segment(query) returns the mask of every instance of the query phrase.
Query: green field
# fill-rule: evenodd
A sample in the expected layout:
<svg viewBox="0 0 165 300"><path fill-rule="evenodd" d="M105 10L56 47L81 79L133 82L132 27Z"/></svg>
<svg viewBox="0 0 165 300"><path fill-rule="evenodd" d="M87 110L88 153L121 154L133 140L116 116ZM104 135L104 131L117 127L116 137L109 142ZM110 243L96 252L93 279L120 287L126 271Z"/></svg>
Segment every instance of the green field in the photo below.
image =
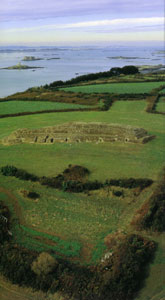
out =
<svg viewBox="0 0 165 300"><path fill-rule="evenodd" d="M82 86L71 87L65 88L61 88L61 90L68 91L76 92L89 93L111 93L124 94L135 93L133 94L147 93L151 92L151 90L165 84L165 82L144 82L142 83L123 83L103 84L97 84Z"/></svg>
<svg viewBox="0 0 165 300"><path fill-rule="evenodd" d="M164 112L165 114L165 97L161 97L160 96L159 101L156 106L156 111L160 112Z"/></svg>
<svg viewBox="0 0 165 300"><path fill-rule="evenodd" d="M4 102L0 102L0 115L11 114L19 113L24 112L32 112L46 110L56 110L75 109L90 107L88 106L77 104L58 103L58 102L55 103L39 101L33 102L35 101L8 101Z"/></svg>
<svg viewBox="0 0 165 300"><path fill-rule="evenodd" d="M136 232L130 224L137 211L153 192L156 183L137 194L132 190L113 187L87 193L70 193L40 185L38 182L23 181L13 177L8 177L0 174L0 199L6 203L11 212L12 232L16 242L26 248L38 251L50 251L57 257L66 257L70 262L74 261L83 264L97 264L107 250L103 240L107 234L119 231L127 233ZM21 144L6 146L0 143L0 166L12 165L39 176L56 176L61 173L71 164L84 166L90 170L89 180L98 180L103 182L107 179L122 178L149 178L157 182L164 164L165 150L164 144L165 122L163 114L146 113L147 102L136 100L132 101L115 101L109 111L99 111L54 113L7 118L0 121L0 140L20 128L34 129L74 121L115 123L145 128L149 134L156 135L154 139L145 144L138 144L118 142L96 144L92 143L75 143L35 144ZM165 248L163 234L155 234L151 232L139 232L143 235L157 242L158 246L155 257L148 271L149 275L135 300L158 300L163 299L165 293L163 289L162 279ZM145 93L163 84L163 82L136 83L102 84L69 88L63 90L79 91L89 93L97 92L130 93ZM86 106L73 104L42 102L9 101L0 103L0 114L10 114L20 112L54 109L81 108ZM24 191L32 191L39 194L39 199L33 200L25 196ZM164 101L162 96L157 104L156 110L164 112ZM113 193L118 190L123 192L123 196L118 197Z"/></svg>
<svg viewBox="0 0 165 300"><path fill-rule="evenodd" d="M144 128L151 134L157 135L155 139L144 145L136 144L125 144L120 142L107 144L97 144L89 143L69 144L37 145L39 144L32 145L26 144L20 145L6 146L0 145L0 165L11 164L26 169L31 172L41 176L57 175L63 171L70 163L82 165L88 167L91 171L91 179L103 180L112 177L126 176L127 177L147 177L156 178L164 160L165 151L164 146L164 134L165 130L163 126L164 117L160 115L149 114L145 112L146 103L142 101L126 101L128 102L120 101L115 103L109 111L103 112L75 112L65 113L36 115L20 117L19 118L5 119L0 124L0 138L7 136L13 131L19 128L36 128L58 124L70 121L84 121L88 122L95 121L111 123L127 124ZM159 150L159 156L157 154Z"/></svg>
<svg viewBox="0 0 165 300"><path fill-rule="evenodd" d="M113 196L112 190L96 192L92 192L90 196L83 194L74 194L56 190L42 186L37 183L25 182L15 178L6 178L0 174L1 187L7 189L9 184L12 197L6 197L5 202L9 205L11 210L14 211L14 205L13 198L17 199L17 206L15 214L17 214L22 225L18 227L17 222L12 231L18 243L28 248L40 251L52 249L61 255L64 255L69 258L76 257L85 264L88 257L84 257L83 250L90 248L90 261L96 263L101 258L103 250L105 250L105 246L103 240L107 234L116 232L118 230L126 230L127 227L137 209L141 204L151 193L152 189L148 189L142 193L138 197L134 197L132 191L125 191L125 198L120 198ZM23 197L21 191L36 191L41 197L36 201ZM5 194L0 194L3 199ZM21 206L21 211L17 208Z"/></svg>
<svg viewBox="0 0 165 300"><path fill-rule="evenodd" d="M158 93L163 94L165 93L165 89L163 89Z"/></svg>
<svg viewBox="0 0 165 300"><path fill-rule="evenodd" d="M6 119L1 122L1 137L6 136L18 128L37 128L41 126L48 126L69 121L76 121L81 120L89 122L92 121L100 121L132 125L142 127L148 130L150 134L155 134L156 138L148 143L143 145L139 144L124 144L120 142L104 144L81 143L77 144L64 144L60 143L51 145L31 145L27 144L8 146L0 145L1 156L0 159L0 165L12 164L20 168L23 168L30 172L38 175L55 176L62 172L69 164L77 164L85 166L91 171L90 179L104 180L108 178L131 177L147 177L156 179L163 163L165 154L164 143L164 134L165 130L162 125L165 118L161 115L147 114L145 111L146 102L139 101L128 102L120 101L114 104L109 112L88 112L84 113L80 112L72 113L46 114L39 116L31 116L19 117L19 123L18 118ZM156 154L159 149L159 155Z"/></svg>

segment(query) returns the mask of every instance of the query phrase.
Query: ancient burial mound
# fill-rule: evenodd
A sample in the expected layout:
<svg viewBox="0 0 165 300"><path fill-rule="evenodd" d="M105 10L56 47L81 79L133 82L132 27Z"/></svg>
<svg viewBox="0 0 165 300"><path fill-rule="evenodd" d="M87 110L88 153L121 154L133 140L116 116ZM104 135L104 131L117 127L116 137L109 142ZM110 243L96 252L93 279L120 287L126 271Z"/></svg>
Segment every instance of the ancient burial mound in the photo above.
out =
<svg viewBox="0 0 165 300"><path fill-rule="evenodd" d="M84 123L86 122L71 122L69 123L65 123L61 125L57 125L52 127L47 127L33 130L25 129L20 129L14 132L6 138L2 140L2 144L8 145L20 143L29 143L50 144L58 142L66 143L85 142L112 142L119 141L135 143L145 143L152 139L154 136L148 135L147 131L142 128L138 128L127 125L127 126L116 124L109 124L98 122Z"/></svg>

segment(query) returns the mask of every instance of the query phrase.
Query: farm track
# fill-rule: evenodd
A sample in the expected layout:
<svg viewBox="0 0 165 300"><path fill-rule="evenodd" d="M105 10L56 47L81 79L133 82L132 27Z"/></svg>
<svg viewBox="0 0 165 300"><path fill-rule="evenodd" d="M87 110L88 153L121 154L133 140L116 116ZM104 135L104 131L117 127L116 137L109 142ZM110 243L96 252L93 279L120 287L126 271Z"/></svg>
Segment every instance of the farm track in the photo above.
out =
<svg viewBox="0 0 165 300"><path fill-rule="evenodd" d="M8 198L11 199L12 205L13 203L14 209L16 214L19 219L20 222L25 225L25 220L23 218L21 208L16 197L8 190L2 187L0 187L0 192L5 193L3 194L7 195Z"/></svg>

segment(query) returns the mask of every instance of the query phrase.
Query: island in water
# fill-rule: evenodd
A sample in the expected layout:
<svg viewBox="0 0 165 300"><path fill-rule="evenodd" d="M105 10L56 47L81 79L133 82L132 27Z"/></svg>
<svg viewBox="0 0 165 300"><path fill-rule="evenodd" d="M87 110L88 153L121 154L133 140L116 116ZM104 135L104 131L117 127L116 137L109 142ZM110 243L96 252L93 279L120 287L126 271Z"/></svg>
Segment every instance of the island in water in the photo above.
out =
<svg viewBox="0 0 165 300"><path fill-rule="evenodd" d="M22 65L21 63L17 63L19 64L13 66L2 68L0 69L14 70L22 70L23 68L23 70L27 69L31 69L44 68L42 67L32 66Z"/></svg>
<svg viewBox="0 0 165 300"><path fill-rule="evenodd" d="M140 72L146 71L151 72L164 70L165 69L165 65L159 64L157 65L145 65L137 66Z"/></svg>
<svg viewBox="0 0 165 300"><path fill-rule="evenodd" d="M43 60L42 58L38 58L34 56L26 56L21 60L24 61L30 61Z"/></svg>
<svg viewBox="0 0 165 300"><path fill-rule="evenodd" d="M48 60L59 60L61 58L57 57L53 57L51 58L46 59Z"/></svg>

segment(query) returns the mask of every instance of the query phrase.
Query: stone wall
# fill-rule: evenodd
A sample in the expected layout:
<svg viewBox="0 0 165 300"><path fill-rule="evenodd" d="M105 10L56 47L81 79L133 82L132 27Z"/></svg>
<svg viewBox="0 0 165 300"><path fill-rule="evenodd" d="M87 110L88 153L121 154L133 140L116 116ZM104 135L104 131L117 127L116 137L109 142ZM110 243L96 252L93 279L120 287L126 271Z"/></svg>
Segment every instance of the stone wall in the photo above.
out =
<svg viewBox="0 0 165 300"><path fill-rule="evenodd" d="M68 123L65 123L61 125L57 125L52 127L48 127L37 129L32 130L26 129L20 129L14 132L8 137L3 139L2 142L3 144L8 145L20 143L32 143L51 144L57 142L73 143L78 142L96 142L94 143L103 142L112 142L119 141L137 143L146 143L154 137L149 135L148 135L147 131L142 128L138 128L127 125L127 126L116 124L109 124L98 122L84 123L86 122L72 122Z"/></svg>

